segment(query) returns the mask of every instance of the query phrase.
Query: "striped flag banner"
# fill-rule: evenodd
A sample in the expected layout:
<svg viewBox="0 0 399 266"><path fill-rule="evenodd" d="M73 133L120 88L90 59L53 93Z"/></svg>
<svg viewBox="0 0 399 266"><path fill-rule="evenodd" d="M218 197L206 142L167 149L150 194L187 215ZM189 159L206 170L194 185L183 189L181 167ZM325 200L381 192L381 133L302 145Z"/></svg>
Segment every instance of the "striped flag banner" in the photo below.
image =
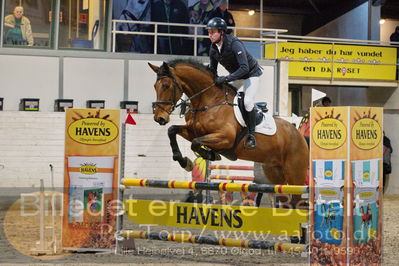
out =
<svg viewBox="0 0 399 266"><path fill-rule="evenodd" d="M352 175L353 181L356 185L356 187L377 187L379 186L380 174L380 165L381 159L373 159L369 160L361 160L353 161L351 162L352 166Z"/></svg>
<svg viewBox="0 0 399 266"><path fill-rule="evenodd" d="M345 160L338 159L340 160L313 160L313 176L317 185L329 185L329 186L333 185L339 187L343 186L345 175Z"/></svg>

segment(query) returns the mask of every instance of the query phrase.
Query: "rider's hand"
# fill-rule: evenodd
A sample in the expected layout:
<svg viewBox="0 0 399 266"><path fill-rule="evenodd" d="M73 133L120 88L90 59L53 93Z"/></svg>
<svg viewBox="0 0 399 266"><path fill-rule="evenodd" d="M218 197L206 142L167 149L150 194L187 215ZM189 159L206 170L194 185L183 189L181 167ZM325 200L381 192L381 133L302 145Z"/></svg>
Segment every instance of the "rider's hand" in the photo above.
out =
<svg viewBox="0 0 399 266"><path fill-rule="evenodd" d="M227 77L225 76L219 76L221 77L216 77L215 82L215 84L219 85L225 83L227 83Z"/></svg>

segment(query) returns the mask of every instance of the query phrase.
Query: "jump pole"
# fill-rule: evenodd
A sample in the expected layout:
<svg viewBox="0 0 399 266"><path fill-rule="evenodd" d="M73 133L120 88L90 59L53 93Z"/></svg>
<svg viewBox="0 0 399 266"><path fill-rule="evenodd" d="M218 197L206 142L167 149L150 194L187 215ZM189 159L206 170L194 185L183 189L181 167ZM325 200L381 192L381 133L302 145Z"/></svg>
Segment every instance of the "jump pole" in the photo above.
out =
<svg viewBox="0 0 399 266"><path fill-rule="evenodd" d="M219 238L212 236L205 236L186 234L173 234L165 232L150 232L130 230L122 230L120 233L122 237L128 239L132 238L137 239L158 240L165 241L170 241L182 243L187 243L204 244L221 246L246 248L263 249L279 251L301 253L306 251L306 245L300 244L295 244L280 242L275 242L260 240L247 240L241 239L223 238Z"/></svg>
<svg viewBox="0 0 399 266"><path fill-rule="evenodd" d="M143 179L139 179L123 178L121 182L125 187L149 187L158 188L181 189L194 189L205 190L220 191L243 192L269 193L288 194L293 194L298 195L305 194L309 192L309 186L287 185L254 184L221 183L194 182L186 181L179 181L173 180L169 181L157 180Z"/></svg>

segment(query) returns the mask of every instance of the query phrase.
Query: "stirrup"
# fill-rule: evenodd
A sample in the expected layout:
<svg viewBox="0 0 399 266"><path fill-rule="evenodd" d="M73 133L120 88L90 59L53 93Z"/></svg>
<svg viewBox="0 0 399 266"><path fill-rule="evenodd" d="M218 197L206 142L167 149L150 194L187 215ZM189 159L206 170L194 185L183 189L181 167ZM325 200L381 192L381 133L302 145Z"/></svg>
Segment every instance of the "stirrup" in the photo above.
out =
<svg viewBox="0 0 399 266"><path fill-rule="evenodd" d="M247 150L254 150L256 147L256 139L254 135L249 133L244 143L244 148Z"/></svg>

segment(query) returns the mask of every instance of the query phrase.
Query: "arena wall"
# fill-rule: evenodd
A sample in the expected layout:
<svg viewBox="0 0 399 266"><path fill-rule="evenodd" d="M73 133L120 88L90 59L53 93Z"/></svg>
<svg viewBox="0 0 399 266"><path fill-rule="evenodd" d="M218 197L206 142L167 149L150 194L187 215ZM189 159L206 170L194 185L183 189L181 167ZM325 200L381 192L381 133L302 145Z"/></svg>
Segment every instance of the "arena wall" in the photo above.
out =
<svg viewBox="0 0 399 266"><path fill-rule="evenodd" d="M45 185L50 187L51 183L50 163L54 168L54 186L63 187L65 118L65 113L55 112L28 112L4 111L0 114L0 188L11 187L29 188L40 186L40 179L44 179ZM191 180L191 173L180 168L178 164L172 160L167 131L168 126L160 126L155 123L151 114L135 114L133 116L138 125L127 125L126 141L125 173L127 177L135 177L157 179ZM192 159L196 158L190 148L190 143L178 136L178 142L183 153ZM184 119L172 114L171 123L176 124L184 124ZM243 165L253 165L251 162L238 161L234 164ZM225 158L221 163L228 162Z"/></svg>
<svg viewBox="0 0 399 266"><path fill-rule="evenodd" d="M90 53L82 53L82 57L65 56L63 52L58 52L53 56L0 55L0 79L2 83L0 90L0 97L4 98L4 110L11 111L18 111L20 98L40 98L40 111L54 111L54 100L60 98L74 100L74 108L86 108L86 100L105 100L105 107L109 109L119 109L121 100L139 101L139 113L152 113L152 103L155 99L155 92L153 88L156 75L146 63L150 62L156 65L161 65L163 61L169 59L162 56L151 56L147 57L137 56L109 55L97 54L90 58ZM267 101L270 111L274 108L273 96L277 86L275 80L278 70L274 62L260 61L263 68L264 74L261 79L261 88L258 94L257 101ZM220 66L218 75L227 75L226 70ZM138 57L143 59L133 59Z"/></svg>

